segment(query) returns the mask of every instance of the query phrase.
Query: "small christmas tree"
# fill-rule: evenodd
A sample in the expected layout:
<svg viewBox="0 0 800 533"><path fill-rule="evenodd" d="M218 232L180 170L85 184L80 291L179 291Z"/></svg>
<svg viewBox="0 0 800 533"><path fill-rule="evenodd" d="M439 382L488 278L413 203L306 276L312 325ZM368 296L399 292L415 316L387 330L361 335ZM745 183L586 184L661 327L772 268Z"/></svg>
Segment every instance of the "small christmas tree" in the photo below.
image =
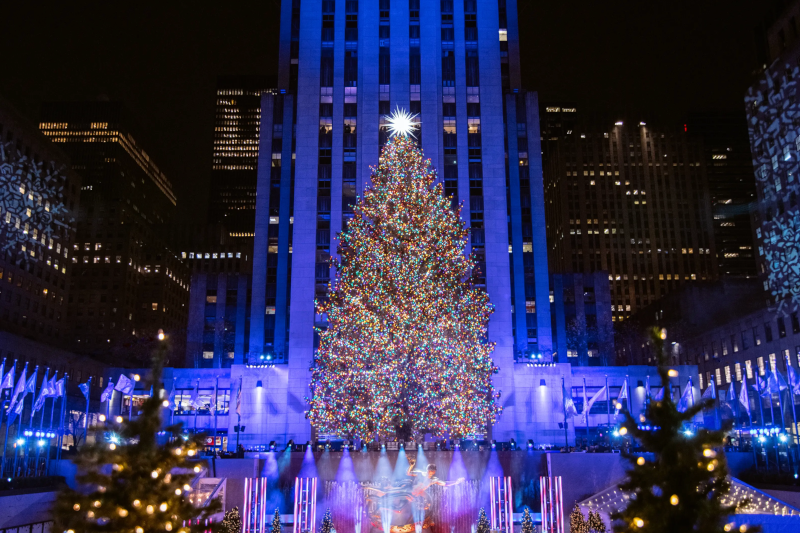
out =
<svg viewBox="0 0 800 533"><path fill-rule="evenodd" d="M601 517L599 512L589 511L588 520L588 528L590 531L590 533L606 533L606 527L604 522Z"/></svg>
<svg viewBox="0 0 800 533"><path fill-rule="evenodd" d="M281 533L281 519L278 507L275 510L271 527L271 533Z"/></svg>
<svg viewBox="0 0 800 533"><path fill-rule="evenodd" d="M332 533L332 531L336 531L333 528L331 513L330 508L328 508L325 513L320 529L320 533Z"/></svg>
<svg viewBox="0 0 800 533"><path fill-rule="evenodd" d="M479 518L477 524L476 531L475 533L490 533L490 525L486 516L485 510L482 508L480 509Z"/></svg>
<svg viewBox="0 0 800 533"><path fill-rule="evenodd" d="M569 517L570 521L570 529L571 533L589 533L589 527L580 508L578 504L576 503Z"/></svg>
<svg viewBox="0 0 800 533"><path fill-rule="evenodd" d="M650 402L638 421L629 414L619 431L623 434L629 434L640 443L644 450L653 454L653 459L648 461L643 457L628 456L632 466L627 473L627 480L620 485L620 489L631 495L624 510L612 513L610 518L615 522L614 530L619 533L668 533L683 532L706 533L724 533L726 519L736 512L736 507L724 505L730 488L726 461L721 449L725 432L701 428L694 431L686 431L697 414L712 404L713 400L702 400L682 411L678 409L670 394L665 394L662 400ZM655 329L652 336L662 386L669 387L670 373L663 347L667 331ZM751 526L747 532L752 533L759 529Z"/></svg>
<svg viewBox="0 0 800 533"><path fill-rule="evenodd" d="M523 515L521 525L521 533L534 533L534 528L532 519L529 508L525 507Z"/></svg>
<svg viewBox="0 0 800 533"><path fill-rule="evenodd" d="M234 507L226 512L220 526L221 530L221 533L242 533L242 523L238 507Z"/></svg>
<svg viewBox="0 0 800 533"><path fill-rule="evenodd" d="M78 471L77 482L81 490L62 489L53 505L54 531L75 531L80 533L111 532L142 533L159 531L206 532L219 530L219 523L204 523L222 507L217 498L204 507L195 507L191 482L206 464L197 460L197 452L202 446L202 440L198 435L183 439L178 425L167 428L167 437L161 438L158 434L161 430L161 408L162 365L168 348L162 340L153 360L152 370L148 379L153 388L153 395L144 402L139 417L104 429L115 434L114 440L105 443L101 438L96 444L83 446L74 460Z"/></svg>

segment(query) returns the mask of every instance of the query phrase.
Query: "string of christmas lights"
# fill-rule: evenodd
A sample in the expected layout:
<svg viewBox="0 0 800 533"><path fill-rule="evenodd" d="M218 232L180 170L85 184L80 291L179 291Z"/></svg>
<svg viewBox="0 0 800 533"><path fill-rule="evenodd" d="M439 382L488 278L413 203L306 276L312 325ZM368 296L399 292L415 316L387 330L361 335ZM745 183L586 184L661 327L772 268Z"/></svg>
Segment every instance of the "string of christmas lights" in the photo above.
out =
<svg viewBox="0 0 800 533"><path fill-rule="evenodd" d="M474 261L463 253L468 234L460 215L460 206L454 211L440 184L434 185L436 173L408 135L396 135L387 142L372 176L372 185L354 207L355 216L340 237L338 271L327 302L317 302L317 313L327 315L328 329L319 329L320 343L312 376L309 420L322 432L368 440L393 435L396 426L410 425L415 432L454 437L483 432L500 411L490 377L497 371L490 358L495 345L486 340L488 321L493 309L485 292L471 283Z"/></svg>

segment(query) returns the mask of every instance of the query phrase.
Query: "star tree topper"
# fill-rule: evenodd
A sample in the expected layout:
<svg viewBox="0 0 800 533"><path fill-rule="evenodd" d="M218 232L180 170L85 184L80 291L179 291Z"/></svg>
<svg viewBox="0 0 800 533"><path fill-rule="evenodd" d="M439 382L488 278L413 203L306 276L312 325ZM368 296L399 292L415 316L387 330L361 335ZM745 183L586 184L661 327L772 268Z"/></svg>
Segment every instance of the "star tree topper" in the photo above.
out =
<svg viewBox="0 0 800 533"><path fill-rule="evenodd" d="M396 107L396 110L387 116L386 120L388 129L391 137L398 135L403 136L408 136L416 138L413 132L413 130L417 129L421 123L417 118L419 114L412 114L403 108Z"/></svg>

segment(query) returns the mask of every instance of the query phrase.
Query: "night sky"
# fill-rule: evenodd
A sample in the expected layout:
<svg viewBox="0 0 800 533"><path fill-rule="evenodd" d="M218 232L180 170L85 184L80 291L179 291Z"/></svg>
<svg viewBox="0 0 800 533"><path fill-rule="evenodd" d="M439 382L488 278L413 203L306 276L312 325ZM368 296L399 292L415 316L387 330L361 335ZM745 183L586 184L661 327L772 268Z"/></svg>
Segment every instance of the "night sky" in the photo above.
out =
<svg viewBox="0 0 800 533"><path fill-rule="evenodd" d="M182 219L197 222L205 219L211 158L215 78L221 74L275 74L277 66L279 0L216 2L213 9L204 9L204 3L138 2L45 2L35 0L2 3L3 29L0 33L0 93L36 123L41 102L52 100L91 100L101 96L124 101L138 117L144 137L140 142L174 183ZM742 99L756 65L754 29L763 15L765 2L757 0L730 2L706 0L562 1L519 0L523 82L526 89L538 90L543 101L573 101L581 111L637 110L680 118L687 112L695 110L743 110Z"/></svg>

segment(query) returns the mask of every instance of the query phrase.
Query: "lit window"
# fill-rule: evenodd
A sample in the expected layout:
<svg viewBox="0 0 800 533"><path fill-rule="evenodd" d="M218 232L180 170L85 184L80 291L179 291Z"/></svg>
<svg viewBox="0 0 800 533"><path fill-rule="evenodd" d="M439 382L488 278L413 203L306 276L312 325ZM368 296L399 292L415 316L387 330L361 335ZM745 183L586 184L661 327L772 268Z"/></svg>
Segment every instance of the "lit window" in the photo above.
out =
<svg viewBox="0 0 800 533"><path fill-rule="evenodd" d="M214 352L212 351L203 351L202 354L203 358L206 359L213 359L214 355Z"/></svg>
<svg viewBox="0 0 800 533"><path fill-rule="evenodd" d="M158 309L158 303L156 302L151 304L152 308L152 310L157 311Z"/></svg>

